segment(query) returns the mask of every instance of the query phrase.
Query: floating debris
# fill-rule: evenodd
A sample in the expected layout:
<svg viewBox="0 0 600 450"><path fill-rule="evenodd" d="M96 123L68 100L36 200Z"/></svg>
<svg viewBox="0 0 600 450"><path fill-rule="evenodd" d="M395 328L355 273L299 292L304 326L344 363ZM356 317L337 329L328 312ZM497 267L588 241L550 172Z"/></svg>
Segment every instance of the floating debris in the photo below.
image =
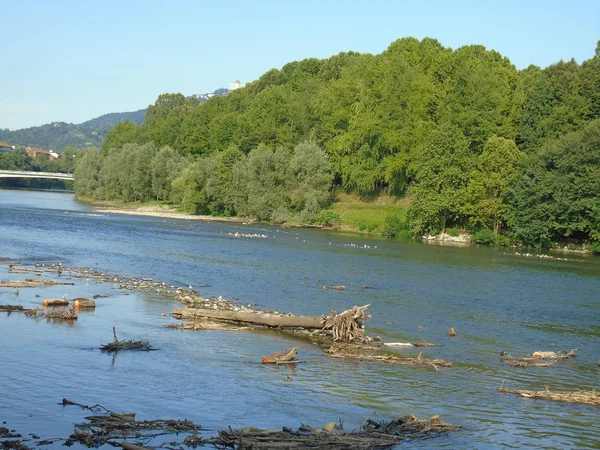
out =
<svg viewBox="0 0 600 450"><path fill-rule="evenodd" d="M341 291L346 289L347 288L343 285L325 285L321 288L324 290L336 290Z"/></svg>
<svg viewBox="0 0 600 450"><path fill-rule="evenodd" d="M251 428L222 430L216 438L203 440L202 444L211 444L219 448L291 449L324 448L332 450L352 449L361 450L369 450L391 448L397 445L406 439L424 439L459 430L461 427L442 422L438 416L434 416L429 420L421 420L413 415L408 415L399 419L388 422L378 422L369 418L359 429L349 432L345 432L335 423L328 424L321 428L314 428L303 424L296 430L286 427L281 430L266 430Z"/></svg>
<svg viewBox="0 0 600 450"><path fill-rule="evenodd" d="M600 393L594 389L575 391L557 391L553 392L549 391L548 386L544 391L522 390L513 390L501 386L498 390L501 392L517 394L525 398L529 398L544 399L572 403L588 404L598 406L600 406Z"/></svg>
<svg viewBox="0 0 600 450"><path fill-rule="evenodd" d="M78 314L74 311L70 309L66 309L46 310L39 308L24 310L24 314L29 317L34 317L38 318L42 317L47 319L58 320L70 321L74 321L78 319Z"/></svg>
<svg viewBox="0 0 600 450"><path fill-rule="evenodd" d="M17 305L3 304L4 305L0 305L0 312L24 312L25 308L21 305Z"/></svg>
<svg viewBox="0 0 600 450"><path fill-rule="evenodd" d="M509 354L501 353L501 357L506 365L514 367L550 367L558 360L571 358L576 356L577 349L573 349L568 352L564 350L559 352L545 351L538 351L525 357L513 357Z"/></svg>

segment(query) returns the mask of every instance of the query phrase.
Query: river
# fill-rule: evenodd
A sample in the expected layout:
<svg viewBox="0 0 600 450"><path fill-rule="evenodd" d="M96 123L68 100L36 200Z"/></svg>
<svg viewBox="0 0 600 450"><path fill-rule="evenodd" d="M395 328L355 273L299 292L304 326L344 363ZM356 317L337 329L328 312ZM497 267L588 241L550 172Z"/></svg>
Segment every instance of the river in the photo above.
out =
<svg viewBox="0 0 600 450"><path fill-rule="evenodd" d="M99 403L113 411L136 411L139 419L189 419L211 430L233 427L297 428L301 422L317 426L342 419L347 431L360 425L366 417L390 420L410 413L425 419L438 413L445 422L462 425L464 430L430 440L405 442L397 448L600 448L599 407L526 399L500 392L496 388L570 390L600 387L600 257L552 254L565 259L522 258L514 249L500 250L483 247L452 248L397 241L374 236L236 223L207 222L99 213L67 193L0 190L0 255L25 263L50 262L139 278L148 277L178 286L191 286L205 296L219 296L259 308L316 316L369 303L372 317L365 325L367 334L398 342L430 341L439 346L398 350L400 355L415 356L420 350L427 356L453 362L453 368L407 367L326 358L316 346L271 332L186 331L163 328L174 321L171 310L182 305L157 295L125 292L114 285L82 280L79 287L62 286L14 290L0 287L0 304L38 305L43 297L104 294L94 312L82 314L74 325L54 324L15 314L0 313L0 421L23 434L34 433L43 437L67 437L86 414L77 408L57 406L63 397L89 405ZM501 350L520 357L539 350L559 351L577 348L577 356L546 368L521 368L505 366L499 357ZM111 341L113 325L121 338L149 340L159 351L120 353L115 358L98 350L99 345ZM307 362L296 367L261 365L261 357L297 345L300 359ZM0 266L0 279L14 279L6 264ZM235 232L268 236L252 239L230 237ZM323 290L322 285L347 285L346 291ZM456 328L457 337L448 337L449 327ZM44 448L60 448L59 443Z"/></svg>

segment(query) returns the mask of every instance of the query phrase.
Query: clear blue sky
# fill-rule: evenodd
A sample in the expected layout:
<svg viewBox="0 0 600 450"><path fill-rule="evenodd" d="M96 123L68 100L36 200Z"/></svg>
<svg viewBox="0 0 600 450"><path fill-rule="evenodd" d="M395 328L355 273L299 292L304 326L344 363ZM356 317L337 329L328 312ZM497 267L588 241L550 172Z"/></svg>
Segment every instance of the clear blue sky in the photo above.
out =
<svg viewBox="0 0 600 450"><path fill-rule="evenodd" d="M138 110L154 102L162 92L180 92L186 95L210 92L239 79L243 82L252 81L271 68L280 68L287 62L312 57L324 58L348 50L378 54L400 37L436 38L446 47L457 48L464 45L481 44L506 56L520 69L532 64L544 67L563 59L581 62L592 57L600 34L600 0L486 0L474 1L328 0L216 1L184 0L159 1L151 0L76 0L0 0L0 128L17 129L57 121L79 123L106 113Z"/></svg>

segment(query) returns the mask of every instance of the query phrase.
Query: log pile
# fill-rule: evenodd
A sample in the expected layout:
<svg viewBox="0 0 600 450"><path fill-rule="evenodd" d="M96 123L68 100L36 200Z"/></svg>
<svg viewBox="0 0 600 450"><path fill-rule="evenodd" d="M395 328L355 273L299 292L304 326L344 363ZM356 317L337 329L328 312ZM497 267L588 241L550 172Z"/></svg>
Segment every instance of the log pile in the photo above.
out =
<svg viewBox="0 0 600 450"><path fill-rule="evenodd" d="M529 398L544 399L563 402L595 405L596 406L600 406L600 392L593 389L576 391L549 391L548 386L544 391L522 390L513 390L501 386L498 390L505 393L513 393L525 398Z"/></svg>

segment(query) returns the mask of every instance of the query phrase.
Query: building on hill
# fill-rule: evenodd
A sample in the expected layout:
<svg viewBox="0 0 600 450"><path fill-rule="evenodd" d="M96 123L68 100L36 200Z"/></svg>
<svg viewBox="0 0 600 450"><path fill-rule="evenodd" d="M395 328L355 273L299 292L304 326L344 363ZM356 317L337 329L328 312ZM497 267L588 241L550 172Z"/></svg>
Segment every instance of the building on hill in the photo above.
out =
<svg viewBox="0 0 600 450"><path fill-rule="evenodd" d="M14 150L15 146L13 146L5 142L0 142L0 152L11 152Z"/></svg>
<svg viewBox="0 0 600 450"><path fill-rule="evenodd" d="M41 155L47 159L54 160L52 159L56 159L60 156L57 153L50 151L45 150L41 148L29 147L28 146L25 150L28 157L34 159Z"/></svg>
<svg viewBox="0 0 600 450"><path fill-rule="evenodd" d="M229 91L233 91L238 89L242 87L243 87L241 83L240 84L240 80L235 80L237 81L232 82L229 87Z"/></svg>

